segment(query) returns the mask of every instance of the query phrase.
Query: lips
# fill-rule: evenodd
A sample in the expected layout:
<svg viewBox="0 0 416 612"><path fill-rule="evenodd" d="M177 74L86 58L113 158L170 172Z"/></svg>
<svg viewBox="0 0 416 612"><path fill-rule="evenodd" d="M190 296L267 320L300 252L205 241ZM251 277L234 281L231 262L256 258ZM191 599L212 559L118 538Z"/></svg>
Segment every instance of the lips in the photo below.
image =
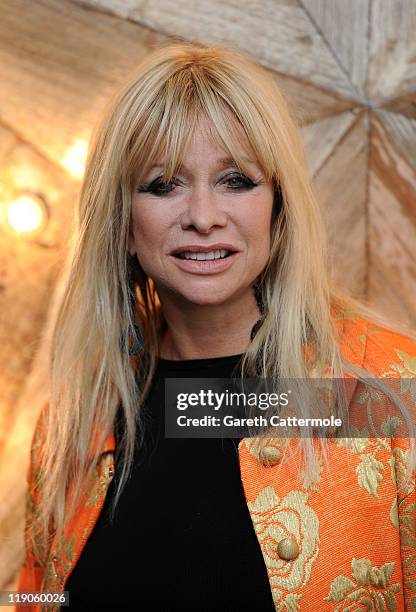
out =
<svg viewBox="0 0 416 612"><path fill-rule="evenodd" d="M239 256L239 252L236 251L223 258L201 260L195 259L189 259L183 258L178 255L171 255L175 265L183 271L191 274L200 275L209 275L221 273L229 269L234 263Z"/></svg>
<svg viewBox="0 0 416 612"><path fill-rule="evenodd" d="M184 245L176 248L172 250L170 254L177 257L181 254L186 252L199 253L207 253L213 251L218 251L225 250L232 254L238 252L239 250L235 245L228 243L217 243L209 245L202 245L194 244Z"/></svg>

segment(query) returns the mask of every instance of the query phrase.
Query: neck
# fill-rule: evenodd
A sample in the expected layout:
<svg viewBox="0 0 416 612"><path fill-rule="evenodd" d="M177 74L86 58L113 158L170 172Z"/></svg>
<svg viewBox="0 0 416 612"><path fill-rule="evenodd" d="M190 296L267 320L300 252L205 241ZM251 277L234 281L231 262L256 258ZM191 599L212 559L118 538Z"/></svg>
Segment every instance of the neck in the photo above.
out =
<svg viewBox="0 0 416 612"><path fill-rule="evenodd" d="M197 305L189 303L180 305L174 302L165 302L161 299L163 315L165 322L163 327L159 344L159 357L177 360L211 358L244 353L250 342L250 334L253 326L260 317L260 313L253 295L250 294L247 299L221 305Z"/></svg>

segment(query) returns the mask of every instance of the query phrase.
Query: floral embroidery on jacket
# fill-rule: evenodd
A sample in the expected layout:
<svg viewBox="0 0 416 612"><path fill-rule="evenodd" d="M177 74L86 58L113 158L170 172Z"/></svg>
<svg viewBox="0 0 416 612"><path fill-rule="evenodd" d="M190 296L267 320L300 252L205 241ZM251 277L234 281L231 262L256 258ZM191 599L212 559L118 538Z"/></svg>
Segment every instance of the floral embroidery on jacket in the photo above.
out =
<svg viewBox="0 0 416 612"><path fill-rule="evenodd" d="M378 450L385 447L384 445L386 442L381 439L368 438L364 437L359 437L355 438L341 438L337 441L337 445L347 449L359 456L360 462L356 468L357 480L359 486L366 490L372 496L377 497L377 490L378 486L383 479L383 474L385 466L382 462L377 459L376 455ZM368 437L368 430L364 432Z"/></svg>
<svg viewBox="0 0 416 612"><path fill-rule="evenodd" d="M266 487L249 507L256 533L259 540L268 573L273 595L277 610L298 610L297 602L302 598L299 590L305 587L311 576L312 567L319 553L319 519L315 512L308 504L308 494L301 491L292 491L280 500L273 487ZM297 543L300 551L298 556L290 562L280 558L276 551L278 543L288 537L292 537Z"/></svg>
<svg viewBox="0 0 416 612"><path fill-rule="evenodd" d="M400 583L389 584L394 568L394 562L387 562L382 567L373 566L370 560L365 558L359 559L352 558L351 569L352 578L340 574L332 583L329 594L324 600L335 602L340 605L335 606L334 612L344 612L355 609L376 610L380 612L392 612L398 609L394 593L399 592L401 587Z"/></svg>

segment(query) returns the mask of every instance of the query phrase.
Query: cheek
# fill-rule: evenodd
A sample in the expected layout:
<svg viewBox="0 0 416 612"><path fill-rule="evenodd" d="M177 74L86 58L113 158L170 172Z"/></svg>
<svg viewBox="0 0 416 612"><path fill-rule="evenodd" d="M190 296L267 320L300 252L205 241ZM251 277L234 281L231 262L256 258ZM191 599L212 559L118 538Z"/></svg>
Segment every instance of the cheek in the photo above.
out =
<svg viewBox="0 0 416 612"><path fill-rule="evenodd" d="M169 220L163 215L159 213L157 206L153 205L144 205L141 203L140 208L133 209L132 220L132 225L134 245L140 265L147 274L153 277L159 277L162 273L161 267L166 248L169 229Z"/></svg>
<svg viewBox="0 0 416 612"><path fill-rule="evenodd" d="M249 209L247 209L247 213L245 216L245 231L248 238L248 242L251 243L258 253L268 253L270 248L271 220L272 222L272 205L267 205L259 206L256 201L256 206Z"/></svg>
<svg viewBox="0 0 416 612"><path fill-rule="evenodd" d="M138 252L143 252L156 246L164 242L165 231L164 227L167 223L162 215L158 213L158 207L148 204L140 203L140 206L136 205L133 209L132 216L132 221L133 235Z"/></svg>
<svg viewBox="0 0 416 612"><path fill-rule="evenodd" d="M156 220L149 210L141 208L141 211L134 211L132 219L133 226L134 236L137 242L142 243L147 241L157 234L156 227L157 229L157 224ZM136 245L140 247L140 244Z"/></svg>

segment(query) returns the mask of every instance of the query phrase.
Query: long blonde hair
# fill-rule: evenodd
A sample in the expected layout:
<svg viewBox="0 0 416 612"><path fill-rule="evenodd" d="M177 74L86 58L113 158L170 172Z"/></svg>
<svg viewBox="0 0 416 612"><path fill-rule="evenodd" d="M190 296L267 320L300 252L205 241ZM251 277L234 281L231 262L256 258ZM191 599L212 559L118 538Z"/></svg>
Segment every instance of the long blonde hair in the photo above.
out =
<svg viewBox="0 0 416 612"><path fill-rule="evenodd" d="M40 534L46 537L50 524L62 535L66 513L75 507L84 483L88 481L97 465L100 447L115 423L117 409L121 405L126 423L120 458L121 475L114 502L114 509L130 472L135 444L143 441L141 410L154 374L163 315L152 280L136 265L137 309L132 312L127 281L127 249L130 226L132 190L163 148L169 164L164 171L164 179L169 182L178 168L199 115L207 116L236 163L244 169L244 160L233 133L233 118L244 132L265 175L281 193L281 208L273 221L270 259L259 281L267 316L244 356L242 371L268 378L307 378L312 374L304 357L304 346L314 347L314 367L331 366L334 378L343 378L345 370L358 377L370 375L346 361L339 352L339 340L331 313L332 306L350 310L387 327L386 321L367 305L351 298L334 285L329 274L326 237L320 207L309 175L299 130L284 95L270 75L248 57L229 46L181 42L168 43L148 55L125 85L110 102L92 135L79 204L76 237L67 281L54 332L51 356L51 393L45 418L46 430L43 458L42 500L38 512ZM127 353L136 322L142 328L149 360L142 360ZM298 441L304 445L305 476L314 461L315 448L308 439ZM64 507L70 482L74 485L71 509ZM94 439L98 442L94 456L88 454Z"/></svg>

